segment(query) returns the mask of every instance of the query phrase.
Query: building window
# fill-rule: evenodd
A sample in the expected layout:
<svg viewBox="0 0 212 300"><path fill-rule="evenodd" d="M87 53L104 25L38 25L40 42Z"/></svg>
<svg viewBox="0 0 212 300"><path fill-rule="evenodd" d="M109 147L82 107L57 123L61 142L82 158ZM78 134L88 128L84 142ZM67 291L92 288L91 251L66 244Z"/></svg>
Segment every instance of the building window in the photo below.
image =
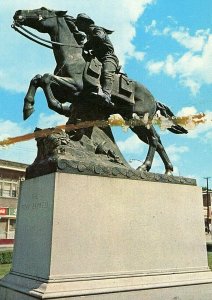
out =
<svg viewBox="0 0 212 300"><path fill-rule="evenodd" d="M17 182L1 181L0 184L0 197L11 197L16 198L17 196L18 185Z"/></svg>
<svg viewBox="0 0 212 300"><path fill-rule="evenodd" d="M10 197L11 196L10 192L11 194L11 183L4 183L3 192L3 197Z"/></svg>
<svg viewBox="0 0 212 300"><path fill-rule="evenodd" d="M17 185L13 184L12 187L12 197L17 197Z"/></svg>
<svg viewBox="0 0 212 300"><path fill-rule="evenodd" d="M14 219L10 219L9 227L9 231L15 231L16 224L16 220Z"/></svg>

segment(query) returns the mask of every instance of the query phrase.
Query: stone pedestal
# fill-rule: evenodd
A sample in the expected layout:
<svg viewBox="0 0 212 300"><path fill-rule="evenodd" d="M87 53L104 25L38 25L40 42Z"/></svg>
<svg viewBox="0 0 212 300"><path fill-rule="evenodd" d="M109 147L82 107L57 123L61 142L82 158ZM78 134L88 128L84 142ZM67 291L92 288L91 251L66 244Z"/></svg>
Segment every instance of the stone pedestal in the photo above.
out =
<svg viewBox="0 0 212 300"><path fill-rule="evenodd" d="M153 300L160 299L207 300L212 299L212 274L208 268L204 229L201 189L196 186L135 180L60 173L54 173L26 180L22 186L18 210L16 236L13 263L11 272L0 281L0 299L4 300L55 299L89 299Z"/></svg>

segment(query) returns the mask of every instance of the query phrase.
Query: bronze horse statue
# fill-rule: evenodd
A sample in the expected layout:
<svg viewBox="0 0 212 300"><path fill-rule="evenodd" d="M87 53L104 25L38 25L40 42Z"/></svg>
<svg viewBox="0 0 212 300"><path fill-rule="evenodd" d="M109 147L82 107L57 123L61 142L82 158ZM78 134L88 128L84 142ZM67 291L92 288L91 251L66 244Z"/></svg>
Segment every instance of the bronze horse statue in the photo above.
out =
<svg viewBox="0 0 212 300"><path fill-rule="evenodd" d="M49 108L60 114L64 115L70 118L69 123L78 118L82 118L80 114L82 113L84 120L94 120L98 118L102 119L106 119L112 114L120 114L125 120L129 120L135 116L142 119L146 114L150 122L149 126L142 125L138 126L130 126L131 130L136 133L140 140L148 144L149 148L145 161L138 169L142 171L149 171L151 167L156 150L163 161L165 168L165 174L172 175L173 167L163 146L160 138L151 122L157 111L159 110L163 116L170 117L174 116L168 107L157 102L149 91L141 84L135 81L131 81L134 87L134 103L121 99L118 94L112 93L112 100L115 105L111 108L104 107L99 103L90 97L88 91L93 89L92 82L85 81L84 72L87 65L87 58L83 51L83 35L76 31L73 17L69 16L66 11L55 11L42 7L42 8L31 10L17 10L13 18L15 27L21 27L24 25L43 33L48 33L51 39L52 47L57 65L53 74L36 75L31 81L29 88L24 101L24 119L27 119L33 111L35 93L38 87L42 88L45 94ZM185 129L178 125L172 125L168 130L175 133L188 133Z"/></svg>

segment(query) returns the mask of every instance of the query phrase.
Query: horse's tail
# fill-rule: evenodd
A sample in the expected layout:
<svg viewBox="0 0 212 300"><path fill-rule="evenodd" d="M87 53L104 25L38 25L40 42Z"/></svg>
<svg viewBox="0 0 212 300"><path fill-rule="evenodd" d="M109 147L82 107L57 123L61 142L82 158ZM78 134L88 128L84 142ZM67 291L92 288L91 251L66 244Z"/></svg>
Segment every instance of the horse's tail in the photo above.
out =
<svg viewBox="0 0 212 300"><path fill-rule="evenodd" d="M159 102L156 102L157 105L156 110L157 111L159 110L162 116L163 116L168 119L175 117L175 116L171 110L165 105ZM186 134L189 132L186 129L181 126L177 124L173 124L171 127L167 128L170 132L177 134Z"/></svg>

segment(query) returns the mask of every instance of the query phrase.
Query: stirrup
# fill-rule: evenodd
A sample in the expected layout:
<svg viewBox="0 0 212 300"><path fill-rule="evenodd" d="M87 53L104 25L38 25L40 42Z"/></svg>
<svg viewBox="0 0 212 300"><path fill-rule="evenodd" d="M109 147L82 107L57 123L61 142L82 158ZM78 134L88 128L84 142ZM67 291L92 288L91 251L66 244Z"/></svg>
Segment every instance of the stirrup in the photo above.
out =
<svg viewBox="0 0 212 300"><path fill-rule="evenodd" d="M106 104L107 107L113 108L115 105L111 100L109 97L105 97L104 100L105 101L104 104Z"/></svg>
<svg viewBox="0 0 212 300"><path fill-rule="evenodd" d="M91 92L92 95L99 98L103 105L104 106L109 107L107 108L112 108L114 107L114 103L111 100L109 95L108 97L105 93L104 94L102 90L97 91L99 92Z"/></svg>

